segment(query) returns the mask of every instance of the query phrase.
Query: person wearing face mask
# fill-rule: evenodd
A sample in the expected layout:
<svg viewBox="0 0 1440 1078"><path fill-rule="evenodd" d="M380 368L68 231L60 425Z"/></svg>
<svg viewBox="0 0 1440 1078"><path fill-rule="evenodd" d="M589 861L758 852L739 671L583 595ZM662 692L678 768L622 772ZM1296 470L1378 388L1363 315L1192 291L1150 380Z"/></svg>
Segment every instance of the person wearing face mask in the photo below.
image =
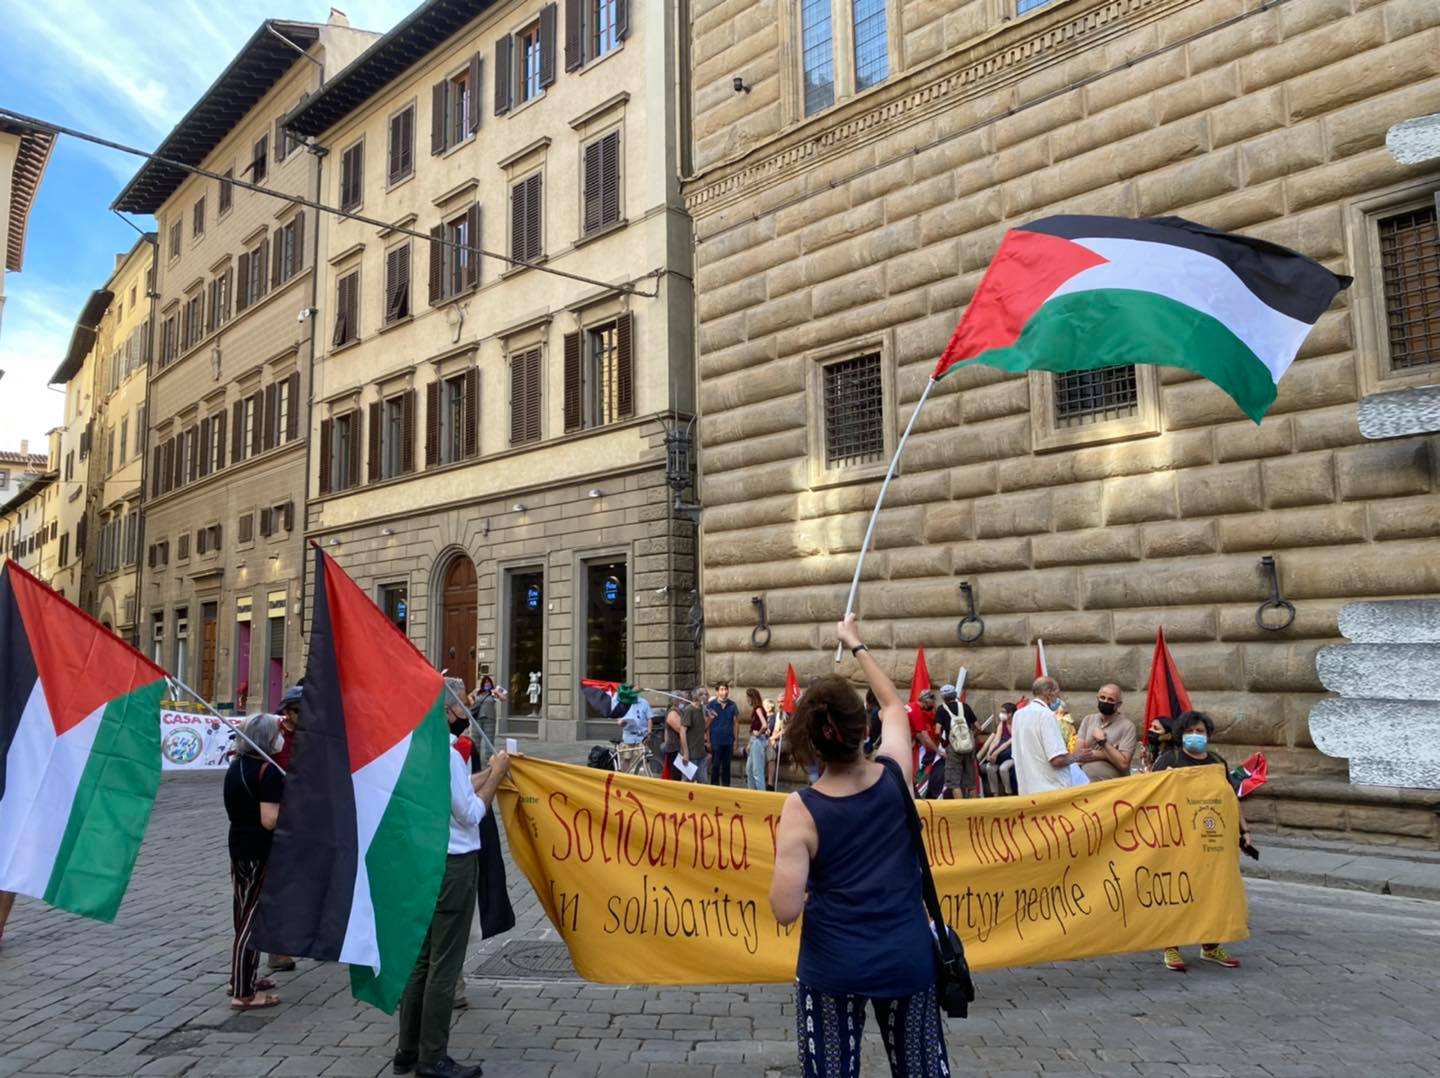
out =
<svg viewBox="0 0 1440 1078"><path fill-rule="evenodd" d="M1173 727L1181 746L1161 753L1151 769L1156 772L1174 768L1219 765L1227 775L1229 769L1224 758L1209 749L1209 742L1214 733L1214 722L1204 713L1191 711L1178 716ZM1228 954L1219 943L1202 944L1201 958L1226 968L1237 968L1241 962ZM1185 972L1187 967L1178 946L1165 949L1163 958L1166 968L1174 972ZM1241 848L1251 847L1251 836L1242 811L1240 812Z"/></svg>
<svg viewBox="0 0 1440 1078"><path fill-rule="evenodd" d="M1076 756L1088 779L1093 782L1122 777L1129 774L1133 755L1138 742L1138 733L1132 721L1118 714L1123 704L1123 694L1118 684L1108 683L1100 688L1097 694L1097 711L1082 719L1077 733Z"/></svg>
<svg viewBox="0 0 1440 1078"><path fill-rule="evenodd" d="M1069 753L1054 713L1061 703L1060 687L1054 678L1046 676L1033 681L1030 702L1016 711L1012 724L1011 754L1015 764L1015 777L1021 796L1068 788L1075 784L1069 767L1079 759Z"/></svg>

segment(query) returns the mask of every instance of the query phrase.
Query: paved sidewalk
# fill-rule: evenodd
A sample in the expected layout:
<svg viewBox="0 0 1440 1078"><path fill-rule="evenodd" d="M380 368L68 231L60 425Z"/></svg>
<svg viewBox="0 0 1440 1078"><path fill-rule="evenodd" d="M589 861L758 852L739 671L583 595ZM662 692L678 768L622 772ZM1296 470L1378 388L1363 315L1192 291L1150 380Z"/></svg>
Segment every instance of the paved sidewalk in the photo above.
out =
<svg viewBox="0 0 1440 1078"><path fill-rule="evenodd" d="M1295 1078L1363 1073L1412 1078L1435 1074L1440 1045L1433 1004L1440 995L1440 970L1422 958L1440 950L1435 904L1389 895L1252 878L1248 883L1252 939L1233 948L1245 966L1232 972L1197 962L1185 976L1166 972L1156 954L1147 953L982 974L971 1020L947 1024L953 1073L1010 1076L1092 1075ZM114 926L84 921L22 898L0 947L0 1075L377 1076L389 1074L395 1020L351 999L344 968L302 960L297 973L277 976L283 1007L251 1014L232 1013L225 990L230 904L218 775L166 778L128 895ZM485 1061L487 1075L511 1078L789 1078L796 1074L793 996L786 985L718 986L692 989L598 986L575 980L533 895L518 871L510 877L519 923L514 933L476 946L467 963L468 1010L456 1012L452 1052ZM865 1076L887 1074L873 1027L865 1041ZM537 745L536 754L582 756L581 750Z"/></svg>

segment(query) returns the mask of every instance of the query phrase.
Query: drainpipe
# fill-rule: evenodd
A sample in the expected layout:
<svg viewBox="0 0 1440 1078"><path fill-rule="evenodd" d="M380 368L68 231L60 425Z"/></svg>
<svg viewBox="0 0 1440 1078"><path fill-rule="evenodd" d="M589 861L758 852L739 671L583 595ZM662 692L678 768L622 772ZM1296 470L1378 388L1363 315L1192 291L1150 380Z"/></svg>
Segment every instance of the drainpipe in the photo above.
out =
<svg viewBox="0 0 1440 1078"><path fill-rule="evenodd" d="M151 445L150 432L152 424L151 401L154 372L153 362L158 326L158 310L160 265L158 227L156 233L145 237L152 249L151 280L146 284L150 308L149 324L150 330L145 345L146 386L145 391L145 425L142 439L140 495L138 504L137 557L135 576L135 646L148 654L148 648L142 646L142 627L148 623L143 602L144 570L146 566L145 543L147 515L146 508L150 475Z"/></svg>

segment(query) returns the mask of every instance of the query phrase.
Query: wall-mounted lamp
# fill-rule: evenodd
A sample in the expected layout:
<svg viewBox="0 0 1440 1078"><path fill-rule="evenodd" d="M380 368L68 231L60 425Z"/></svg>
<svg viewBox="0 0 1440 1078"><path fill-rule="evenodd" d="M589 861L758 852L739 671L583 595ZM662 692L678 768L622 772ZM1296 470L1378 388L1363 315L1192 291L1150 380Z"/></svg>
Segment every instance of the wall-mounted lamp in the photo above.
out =
<svg viewBox="0 0 1440 1078"><path fill-rule="evenodd" d="M512 511L519 513L522 513L526 511L526 506L522 503L517 502L512 505Z"/></svg>
<svg viewBox="0 0 1440 1078"><path fill-rule="evenodd" d="M588 497L593 499L601 497L603 493L601 489L597 487L598 488L591 488L587 493Z"/></svg>
<svg viewBox="0 0 1440 1078"><path fill-rule="evenodd" d="M386 527L381 530L381 536L393 536L395 533L393 528Z"/></svg>
<svg viewBox="0 0 1440 1078"><path fill-rule="evenodd" d="M751 87L745 84L743 77L737 75L733 77L732 82L733 89L737 94L742 92L747 94L751 92Z"/></svg>

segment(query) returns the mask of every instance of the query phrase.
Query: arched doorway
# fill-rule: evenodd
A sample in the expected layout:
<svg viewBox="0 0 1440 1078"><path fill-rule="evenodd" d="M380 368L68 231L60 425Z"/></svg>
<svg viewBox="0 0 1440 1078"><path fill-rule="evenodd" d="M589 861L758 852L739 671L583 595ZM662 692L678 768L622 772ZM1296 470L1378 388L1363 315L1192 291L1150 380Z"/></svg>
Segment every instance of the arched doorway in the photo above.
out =
<svg viewBox="0 0 1440 1078"><path fill-rule="evenodd" d="M448 675L462 678L468 691L474 688L476 673L476 653L478 586L476 570L473 561L466 555L461 553L454 556L445 568L441 582L440 647L437 665L448 671Z"/></svg>

